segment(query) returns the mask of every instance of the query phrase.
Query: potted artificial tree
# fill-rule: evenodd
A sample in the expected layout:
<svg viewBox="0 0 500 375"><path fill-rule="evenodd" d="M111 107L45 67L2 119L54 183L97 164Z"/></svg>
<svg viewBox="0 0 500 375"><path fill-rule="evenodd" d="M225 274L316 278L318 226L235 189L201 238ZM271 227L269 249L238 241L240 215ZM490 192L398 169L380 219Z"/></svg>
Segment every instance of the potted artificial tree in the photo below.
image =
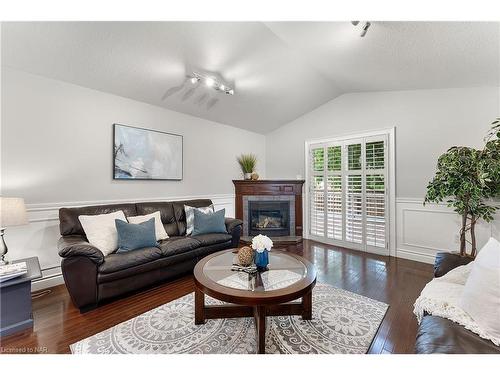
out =
<svg viewBox="0 0 500 375"><path fill-rule="evenodd" d="M243 154L236 158L238 162L242 171L245 180L251 180L252 178L252 174L255 170L256 165L257 161L257 157L253 154Z"/></svg>
<svg viewBox="0 0 500 375"><path fill-rule="evenodd" d="M493 221L493 214L499 208L491 201L500 196L500 117L492 123L492 128L485 139L485 145L483 149L479 150L470 147L458 146L451 147L446 153L440 156L438 160L436 173L432 181L428 183L424 204L430 202L439 203L445 200L450 207L461 216L460 241L459 253L453 256L462 258L453 260L463 264L469 263L475 257L477 250L475 231L475 225L480 218L488 222ZM439 253L436 258L436 265L441 258L450 256ZM471 251L467 249L469 243Z"/></svg>

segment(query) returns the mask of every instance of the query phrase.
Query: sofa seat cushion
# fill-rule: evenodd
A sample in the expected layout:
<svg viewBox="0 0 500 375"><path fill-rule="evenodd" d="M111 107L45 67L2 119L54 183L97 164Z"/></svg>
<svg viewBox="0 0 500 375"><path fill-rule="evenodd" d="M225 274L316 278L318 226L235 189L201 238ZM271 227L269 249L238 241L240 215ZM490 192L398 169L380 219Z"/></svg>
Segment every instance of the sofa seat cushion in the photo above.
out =
<svg viewBox="0 0 500 375"><path fill-rule="evenodd" d="M500 354L500 347L495 346L491 341L483 339L481 337L448 319L430 315L424 316L418 329L415 347L415 353L420 354L434 354L438 353L445 354Z"/></svg>
<svg viewBox="0 0 500 375"><path fill-rule="evenodd" d="M226 233L207 233L209 234L205 234L195 235L190 238L195 239L201 243L201 246L208 246L221 243L227 242L232 240L232 236Z"/></svg>
<svg viewBox="0 0 500 375"><path fill-rule="evenodd" d="M138 288L141 283L140 280L148 279L153 283L161 279L160 274L176 274L184 272L187 264L190 264L191 272L198 259L196 252L199 250L188 251L175 255L161 258L125 269L111 273L98 273L97 278L99 285L106 284L119 280L128 280L119 282L123 290L134 290ZM99 294L99 298L104 297Z"/></svg>
<svg viewBox="0 0 500 375"><path fill-rule="evenodd" d="M147 248L138 249L122 253L114 253L109 255L104 258L104 262L99 267L98 272L104 274L118 271L153 261L162 257L162 250L157 247L145 247Z"/></svg>
<svg viewBox="0 0 500 375"><path fill-rule="evenodd" d="M193 250L201 246L201 242L195 239L188 237L184 237L180 236L178 237L171 237L165 240L160 241L159 245L161 252L164 257L175 255L189 251Z"/></svg>

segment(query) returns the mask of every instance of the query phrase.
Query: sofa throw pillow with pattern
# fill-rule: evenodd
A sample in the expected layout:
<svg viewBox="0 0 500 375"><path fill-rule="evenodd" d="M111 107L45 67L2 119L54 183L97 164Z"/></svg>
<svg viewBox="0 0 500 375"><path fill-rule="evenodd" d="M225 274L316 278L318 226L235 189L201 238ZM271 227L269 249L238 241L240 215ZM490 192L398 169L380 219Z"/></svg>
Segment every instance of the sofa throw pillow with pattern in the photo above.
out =
<svg viewBox="0 0 500 375"><path fill-rule="evenodd" d="M81 215L78 217L89 243L98 248L105 256L117 250L118 246L118 237L115 222L116 219L127 221L122 210L107 214L91 215Z"/></svg>
<svg viewBox="0 0 500 375"><path fill-rule="evenodd" d="M191 235L193 231L194 221L194 211L197 210L203 213L213 213L214 211L214 206L212 205L205 207L199 207L199 208L186 205L184 205L186 220L186 235Z"/></svg>
<svg viewBox="0 0 500 375"><path fill-rule="evenodd" d="M116 219L115 221L118 237L118 249L117 253L121 253L147 247L153 247L157 246L155 230L155 219L152 218L142 223L136 224L127 223L126 221Z"/></svg>
<svg viewBox="0 0 500 375"><path fill-rule="evenodd" d="M225 209L212 213L204 213L198 210L194 210L194 226L192 234L193 236L201 234L214 233L227 233L225 223Z"/></svg>
<svg viewBox="0 0 500 375"><path fill-rule="evenodd" d="M152 218L156 219L155 220L155 226L156 240L159 241L165 239L169 237L161 220L161 215L160 210L149 214L138 216L127 217L128 222L133 224L137 224L142 223Z"/></svg>

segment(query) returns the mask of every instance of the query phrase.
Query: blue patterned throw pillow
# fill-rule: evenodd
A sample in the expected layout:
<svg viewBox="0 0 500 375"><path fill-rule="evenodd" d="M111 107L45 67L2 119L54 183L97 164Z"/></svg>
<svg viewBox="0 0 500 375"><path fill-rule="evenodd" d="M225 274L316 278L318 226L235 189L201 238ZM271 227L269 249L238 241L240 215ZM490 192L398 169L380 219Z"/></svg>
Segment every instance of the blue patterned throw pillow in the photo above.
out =
<svg viewBox="0 0 500 375"><path fill-rule="evenodd" d="M201 234L212 233L227 233L225 222L225 209L211 213L204 213L198 210L194 210L194 226L192 234L193 236Z"/></svg>
<svg viewBox="0 0 500 375"><path fill-rule="evenodd" d="M115 223L118 235L118 249L117 253L121 253L146 247L153 247L157 246L155 227L155 219L153 218L139 224L131 224L116 218Z"/></svg>

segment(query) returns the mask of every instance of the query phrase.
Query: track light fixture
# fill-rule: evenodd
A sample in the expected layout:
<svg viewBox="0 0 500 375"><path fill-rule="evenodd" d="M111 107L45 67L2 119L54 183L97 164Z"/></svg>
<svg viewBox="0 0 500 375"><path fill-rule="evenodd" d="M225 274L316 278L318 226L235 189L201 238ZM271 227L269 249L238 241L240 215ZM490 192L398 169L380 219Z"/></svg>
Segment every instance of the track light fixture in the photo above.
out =
<svg viewBox="0 0 500 375"><path fill-rule="evenodd" d="M234 95L234 89L212 77L195 72L193 72L189 77L188 75L189 80L192 84L196 84L202 82L207 86L219 91L223 92L228 95Z"/></svg>
<svg viewBox="0 0 500 375"><path fill-rule="evenodd" d="M363 23L360 35L360 37L364 37L366 34L371 25L372 24L368 21L367 21ZM357 26L358 25L360 21L351 21L351 23L353 26Z"/></svg>
<svg viewBox="0 0 500 375"><path fill-rule="evenodd" d="M364 37L366 34L368 30L371 25L371 23L369 22L365 22L365 23L362 28L362 30L360 36L360 37Z"/></svg>

